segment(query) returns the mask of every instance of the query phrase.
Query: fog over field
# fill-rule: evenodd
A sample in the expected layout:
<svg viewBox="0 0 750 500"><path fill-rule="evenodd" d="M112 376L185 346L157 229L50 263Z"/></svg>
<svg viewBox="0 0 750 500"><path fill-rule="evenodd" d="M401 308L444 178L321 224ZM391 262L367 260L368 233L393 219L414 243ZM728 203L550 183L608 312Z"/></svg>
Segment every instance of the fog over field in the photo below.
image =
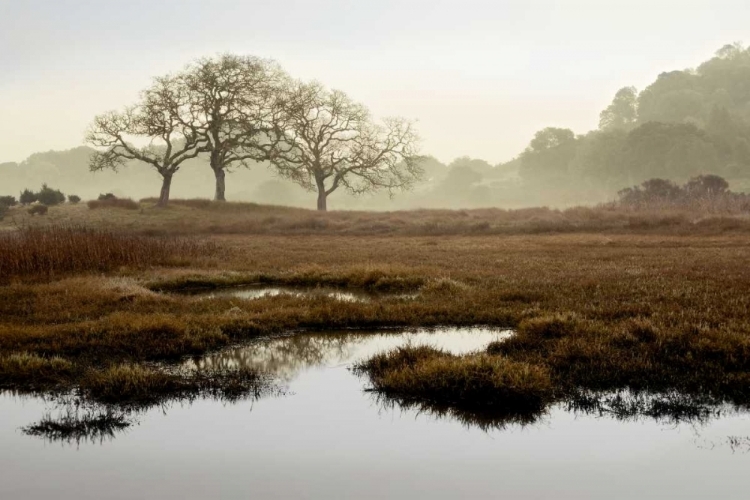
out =
<svg viewBox="0 0 750 500"><path fill-rule="evenodd" d="M262 498L358 499L519 498L589 499L746 498L750 443L750 4L746 0L93 0L0 0L0 499Z"/></svg>
<svg viewBox="0 0 750 500"><path fill-rule="evenodd" d="M742 192L750 186L750 92L745 84L750 74L750 54L742 45L750 15L743 1L644 2L545 1L461 2L387 1L353 5L348 2L214 2L209 9L196 2L101 2L94 9L89 2L71 1L0 4L0 44L11 49L0 51L0 111L0 194L17 195L23 188L38 189L44 183L87 199L105 192L136 198L159 196L160 175L136 160L121 170L89 173L90 145L83 140L94 116L133 104L152 78L180 71L196 58L228 53L274 59L293 78L319 81L367 107L374 117L400 116L415 121L425 173L406 193L351 196L341 190L331 196L328 207L366 209L506 207L588 204L615 199L618 191L652 178L665 178L680 184L697 175L715 174L727 179L731 190ZM227 170L226 191L229 200L314 207L316 195L279 176L276 170L263 163ZM214 175L204 154L187 162L173 180L173 198L213 197Z"/></svg>

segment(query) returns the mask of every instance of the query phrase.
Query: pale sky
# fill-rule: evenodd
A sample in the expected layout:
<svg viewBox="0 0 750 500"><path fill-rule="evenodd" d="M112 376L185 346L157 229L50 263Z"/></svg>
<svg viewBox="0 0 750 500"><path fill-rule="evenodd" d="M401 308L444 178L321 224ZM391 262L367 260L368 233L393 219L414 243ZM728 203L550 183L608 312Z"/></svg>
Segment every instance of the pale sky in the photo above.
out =
<svg viewBox="0 0 750 500"><path fill-rule="evenodd" d="M24 160L31 152L70 148L83 144L83 133L95 114L129 104L154 76L178 70L195 57L230 52L274 58L294 77L317 80L344 91L368 106L375 116L399 115L417 120L424 151L445 162L462 155L484 158L492 163L509 160L527 145L534 132L546 126L568 127L581 134L597 126L598 115L619 88L631 84L641 89L663 71L696 66L725 44L740 40L750 44L750 0L523 0L339 0L234 1L226 0L0 0L0 162Z"/></svg>

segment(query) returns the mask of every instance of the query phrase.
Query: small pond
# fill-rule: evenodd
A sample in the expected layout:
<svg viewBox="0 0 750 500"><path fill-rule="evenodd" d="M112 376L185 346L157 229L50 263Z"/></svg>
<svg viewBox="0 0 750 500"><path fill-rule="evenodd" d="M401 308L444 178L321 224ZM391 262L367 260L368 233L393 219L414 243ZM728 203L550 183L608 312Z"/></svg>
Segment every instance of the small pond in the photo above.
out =
<svg viewBox="0 0 750 500"><path fill-rule="evenodd" d="M355 498L623 498L746 498L750 463L750 420L747 414L719 408L705 418L682 422L669 418L611 418L606 412L582 413L557 405L532 424L485 428L431 412L384 403L366 389L367 381L350 372L351 363L383 350L406 344L431 344L458 353L474 351L508 335L506 331L479 329L454 329L443 331L301 334L265 339L186 362L186 366L252 366L268 371L282 381L284 393L231 404L207 399L155 408L137 416L135 424L103 440L72 442L47 440L26 435L20 430L56 408L49 400L0 394L0 499L106 499L169 498L181 499L300 498L338 499Z"/></svg>
<svg viewBox="0 0 750 500"><path fill-rule="evenodd" d="M327 296L341 301L352 302L366 302L374 299L391 298L401 298L408 299L417 297L418 293L396 293L370 292L362 290L325 287L312 287L269 285L244 285L240 286L211 289L188 289L178 294L209 299L218 298L235 298L251 300L282 295L288 295L302 297Z"/></svg>

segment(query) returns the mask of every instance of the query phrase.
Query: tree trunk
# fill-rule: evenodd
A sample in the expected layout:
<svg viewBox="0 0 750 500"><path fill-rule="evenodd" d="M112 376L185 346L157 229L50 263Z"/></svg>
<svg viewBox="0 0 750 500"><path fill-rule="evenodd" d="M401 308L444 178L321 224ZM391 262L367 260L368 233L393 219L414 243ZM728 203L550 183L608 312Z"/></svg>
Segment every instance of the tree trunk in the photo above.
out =
<svg viewBox="0 0 750 500"><path fill-rule="evenodd" d="M327 195L324 183L321 181L317 181L318 194L317 205L317 211L327 211Z"/></svg>
<svg viewBox="0 0 750 500"><path fill-rule="evenodd" d="M158 206L162 207L166 207L168 203L170 195L171 184L172 180L172 174L163 176L163 181L159 199Z"/></svg>
<svg viewBox="0 0 750 500"><path fill-rule="evenodd" d="M225 172L223 168L214 169L214 171L216 180L215 201L226 201L225 194Z"/></svg>

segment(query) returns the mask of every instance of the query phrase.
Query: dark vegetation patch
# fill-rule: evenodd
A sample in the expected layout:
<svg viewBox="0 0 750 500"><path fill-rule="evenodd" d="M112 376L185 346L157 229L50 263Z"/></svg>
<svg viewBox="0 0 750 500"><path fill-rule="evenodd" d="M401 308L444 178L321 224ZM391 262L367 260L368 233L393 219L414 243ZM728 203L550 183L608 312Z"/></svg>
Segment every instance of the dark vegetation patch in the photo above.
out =
<svg viewBox="0 0 750 500"><path fill-rule="evenodd" d="M418 290L427 281L421 276L415 276L410 273L399 274L397 270L385 270L378 268L359 267L342 270L328 270L315 265L297 271L280 274L262 273L254 273L190 274L152 281L146 285L150 290L162 292L181 292L195 290L212 290L251 285L280 285L293 287L359 289L370 292L406 292Z"/></svg>
<svg viewBox="0 0 750 500"><path fill-rule="evenodd" d="M96 200L91 200L87 202L88 208L92 210L113 208L117 209L134 210L138 210L141 206L136 202L129 198L118 198L110 194L108 195L102 195Z"/></svg>
<svg viewBox="0 0 750 500"><path fill-rule="evenodd" d="M46 215L48 212L48 207L45 205L34 205L27 210L28 213L33 216L36 215Z"/></svg>

